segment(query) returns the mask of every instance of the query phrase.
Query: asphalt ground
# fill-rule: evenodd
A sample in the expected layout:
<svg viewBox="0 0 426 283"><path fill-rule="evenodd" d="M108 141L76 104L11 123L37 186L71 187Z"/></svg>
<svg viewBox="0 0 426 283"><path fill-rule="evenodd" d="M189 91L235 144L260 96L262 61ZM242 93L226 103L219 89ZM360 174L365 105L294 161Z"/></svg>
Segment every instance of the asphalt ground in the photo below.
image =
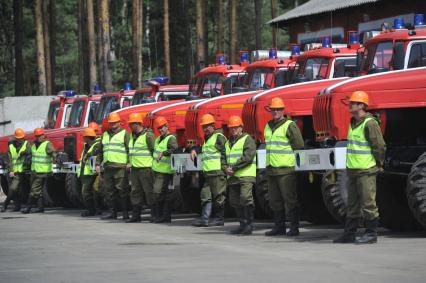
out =
<svg viewBox="0 0 426 283"><path fill-rule="evenodd" d="M238 224L232 219L228 219L224 227L197 228L189 226L195 214L175 215L172 224L152 224L147 222L127 224L120 220L106 221L95 217L81 218L79 210L49 209L43 214L24 214L8 212L0 214L0 282L172 282L378 282L426 282L426 232L396 233L380 229L378 244L360 246L352 244L332 244L331 240L341 233L341 226L320 226L302 223L301 235L295 238L279 237L265 237L264 233L272 224L268 222L256 222L256 230L252 236L233 236L228 232Z"/></svg>

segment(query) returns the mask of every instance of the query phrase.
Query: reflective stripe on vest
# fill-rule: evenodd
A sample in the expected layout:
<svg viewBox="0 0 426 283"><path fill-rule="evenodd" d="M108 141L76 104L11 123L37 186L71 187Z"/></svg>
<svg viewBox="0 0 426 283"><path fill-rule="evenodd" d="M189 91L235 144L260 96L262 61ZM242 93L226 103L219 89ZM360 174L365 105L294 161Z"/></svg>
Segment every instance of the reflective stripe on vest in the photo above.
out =
<svg viewBox="0 0 426 283"><path fill-rule="evenodd" d="M48 155L47 156L46 149L47 145L51 142L48 141L43 141L38 147L37 149L35 145L32 146L32 159L31 170L37 173L51 173L52 171L52 157Z"/></svg>
<svg viewBox="0 0 426 283"><path fill-rule="evenodd" d="M206 141L204 143L202 147L202 152L203 170L204 172L221 170L221 154L217 149L215 145L216 145L217 140L218 136L223 136L223 134L219 133L213 133L211 137Z"/></svg>
<svg viewBox="0 0 426 283"><path fill-rule="evenodd" d="M80 170L77 171L77 175L79 178L82 170L83 162L84 159L88 159L85 162L83 171L83 175L86 176L91 176L96 174L92 169L90 165L90 159L93 155L92 156L93 151L98 144L99 144L99 140L96 140L90 147L86 153L84 155L84 151L82 152L80 160ZM89 158L85 158L88 156Z"/></svg>
<svg viewBox="0 0 426 283"><path fill-rule="evenodd" d="M365 137L364 131L366 123L371 120L375 120L372 118L366 118L362 124L353 129L350 124L347 139L348 140L347 147L347 157L346 164L347 168L352 169L367 169L376 166L376 162L372 153L370 145Z"/></svg>
<svg viewBox="0 0 426 283"><path fill-rule="evenodd" d="M287 137L287 132L289 125L293 122L290 120L288 120L280 126L273 132L268 123L264 130L264 136L266 147L266 165L274 167L295 167L295 156L292 148Z"/></svg>
<svg viewBox="0 0 426 283"><path fill-rule="evenodd" d="M9 151L11 155L12 159L12 164L13 172L18 173L24 172L24 168L23 165L24 161L22 157L19 155L26 151L27 146L28 142L26 141L25 141L18 152L16 149L16 147L12 144L9 145Z"/></svg>
<svg viewBox="0 0 426 283"><path fill-rule="evenodd" d="M128 157L125 145L125 136L126 132L123 128L122 130L114 135L110 138L109 132L104 133L102 138L103 152L103 159L104 163L109 162L117 163L122 164L127 164Z"/></svg>
<svg viewBox="0 0 426 283"><path fill-rule="evenodd" d="M245 136L241 138L231 147L229 141L227 141L225 146L226 150L226 154L227 162L229 166L233 166L243 155L244 147L245 142L249 135L245 135ZM256 177L256 155L253 160L252 164L248 165L241 169L237 170L234 174L234 176L239 177Z"/></svg>
<svg viewBox="0 0 426 283"><path fill-rule="evenodd" d="M162 156L162 157L159 162L156 159L162 151L163 152L167 150L167 145L170 138L176 138L172 135L170 135L166 137L160 142L161 137L157 137L155 141L154 152L153 156L154 160L153 159L152 167L153 171L161 173L169 174L173 174L174 172L171 167L171 157L169 156Z"/></svg>
<svg viewBox="0 0 426 283"><path fill-rule="evenodd" d="M151 167L152 165L153 159L151 153L148 148L146 140L147 133L138 136L134 142L133 135L131 135L130 139L129 152L129 156L131 164L133 167L142 168Z"/></svg>

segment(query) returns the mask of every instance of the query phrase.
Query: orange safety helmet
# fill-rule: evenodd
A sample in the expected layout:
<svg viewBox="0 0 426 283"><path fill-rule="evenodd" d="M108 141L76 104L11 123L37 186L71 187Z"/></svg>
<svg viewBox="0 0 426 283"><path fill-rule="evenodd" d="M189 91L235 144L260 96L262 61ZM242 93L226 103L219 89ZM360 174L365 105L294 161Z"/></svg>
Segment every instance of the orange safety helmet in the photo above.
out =
<svg viewBox="0 0 426 283"><path fill-rule="evenodd" d="M99 130L99 126L96 122L92 122L88 124L88 127L91 128L97 132Z"/></svg>
<svg viewBox="0 0 426 283"><path fill-rule="evenodd" d="M366 92L362 91L356 91L354 92L353 92L349 100L351 102L363 103L367 105L369 104L369 100L368 95Z"/></svg>
<svg viewBox="0 0 426 283"><path fill-rule="evenodd" d="M112 112L114 113L110 113L108 119L108 123L113 123L122 121L121 120L121 119L118 113Z"/></svg>
<svg viewBox="0 0 426 283"><path fill-rule="evenodd" d="M234 127L243 126L243 122L241 118L241 117L233 115L233 116L230 117L228 121L228 127L230 128Z"/></svg>
<svg viewBox="0 0 426 283"><path fill-rule="evenodd" d="M141 123L142 125L143 121L143 118L141 114L139 113L131 113L129 116L128 121L129 125L131 123Z"/></svg>
<svg viewBox="0 0 426 283"><path fill-rule="evenodd" d="M270 110L271 109L276 109L285 108L285 105L282 99L278 97L274 97L274 99L273 97L269 105Z"/></svg>
<svg viewBox="0 0 426 283"><path fill-rule="evenodd" d="M43 128L36 128L34 131L34 135L37 136L45 135L43 134L45 133Z"/></svg>
<svg viewBox="0 0 426 283"><path fill-rule="evenodd" d="M200 125L202 126L206 125L213 124L215 123L215 119L213 115L209 114L204 114L201 119L201 121Z"/></svg>
<svg viewBox="0 0 426 283"><path fill-rule="evenodd" d="M83 137L96 137L96 133L94 129L90 127L84 129Z"/></svg>
<svg viewBox="0 0 426 283"><path fill-rule="evenodd" d="M162 116L160 116L156 118L154 122L154 124L156 128L159 128L167 124L168 123L166 118Z"/></svg>
<svg viewBox="0 0 426 283"><path fill-rule="evenodd" d="M20 139L21 139L25 137L25 133L23 129L21 128L17 128L15 131L15 138Z"/></svg>

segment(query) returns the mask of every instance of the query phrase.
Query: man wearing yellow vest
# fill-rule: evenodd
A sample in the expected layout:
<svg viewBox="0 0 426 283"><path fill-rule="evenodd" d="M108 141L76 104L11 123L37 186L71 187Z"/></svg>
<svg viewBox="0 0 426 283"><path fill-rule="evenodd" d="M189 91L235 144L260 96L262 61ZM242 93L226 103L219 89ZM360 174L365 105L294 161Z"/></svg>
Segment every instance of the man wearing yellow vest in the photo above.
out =
<svg viewBox="0 0 426 283"><path fill-rule="evenodd" d="M171 155L178 147L176 137L169 132L168 123L165 117L160 116L155 119L154 125L161 135L155 139L152 169L154 172L153 197L154 201L154 210L155 218L154 223L171 223L171 208L170 194L168 186L172 181L174 172L171 166Z"/></svg>
<svg viewBox="0 0 426 283"><path fill-rule="evenodd" d="M379 214L375 199L376 195L376 176L378 172L382 170L385 157L386 147L381 131L380 127L374 116L366 111L369 103L368 94L362 91L355 91L351 96L349 100L349 110L352 115L349 127L347 141L347 167L348 181L347 185L348 193L348 207L344 232L340 237L334 240L335 243L351 243L364 244L377 242L377 230ZM362 216L365 222L365 233L360 237L355 237L359 221Z"/></svg>
<svg viewBox="0 0 426 283"><path fill-rule="evenodd" d="M205 227L209 226L209 220L212 209L212 200L214 206L213 213L214 211L215 218L211 225L214 226L224 226L224 209L226 194L226 178L222 168L226 163L226 151L225 147L226 139L221 130L215 130L215 120L212 114L203 114L201 121L201 125L205 134L205 140L202 149L202 155L204 179L204 185L201 191L201 207L202 205L201 217L195 221L192 225L198 227ZM197 156L197 152L194 148L191 152L191 159L195 160Z"/></svg>
<svg viewBox="0 0 426 283"><path fill-rule="evenodd" d="M128 133L120 125L121 120L118 113L112 112L108 118L108 124L109 128L102 136L101 142L99 146L99 153L96 159L96 170L99 174L101 171L101 163L103 166L103 184L107 201L111 213L101 218L105 220L110 219L117 219L117 214L120 200L123 213L123 220L129 219L128 208L128 199L129 195L128 188L128 180L126 171L126 167L128 163L129 143L130 138Z"/></svg>
<svg viewBox="0 0 426 283"><path fill-rule="evenodd" d="M155 137L151 129L145 128L143 126L143 116L139 113L133 113L129 115L128 123L132 131L129 146L129 155L131 167L130 177L131 183L131 191L130 195L133 209L131 218L125 222L130 223L140 222L142 206L145 201L151 208L151 215L154 216L152 205L153 205L153 176L151 166L152 168ZM152 217L151 221L155 220Z"/></svg>
<svg viewBox="0 0 426 283"><path fill-rule="evenodd" d="M21 202L23 199L23 192L22 187L25 181L25 171L29 169L29 165L31 156L31 147L29 142L25 138L25 133L23 129L17 128L15 131L15 135L9 146L6 161L6 168L8 169L11 180L7 197L1 210L1 212L5 212L11 200L13 200L14 204L14 211L21 211Z"/></svg>
<svg viewBox="0 0 426 283"><path fill-rule="evenodd" d="M280 235L295 236L299 235L299 217L297 201L297 193L294 150L304 149L304 142L300 131L296 124L291 120L284 116L285 105L281 98L276 97L271 100L269 106L273 119L265 126L264 133L264 138L266 146L266 173L268 181L268 189L270 200L270 206L274 214L274 225L273 229L265 233L266 236L273 236ZM290 220L290 229L286 232L286 214Z"/></svg>
<svg viewBox="0 0 426 283"><path fill-rule="evenodd" d="M228 176L228 185L230 204L234 208L239 219L240 225L237 229L231 231L232 234L251 235L253 230L254 210L254 201L252 189L256 179L256 146L255 142L248 134L243 132L243 123L241 117L237 116L231 116L228 121L228 125L231 135L225 146L226 150L226 159L227 163L224 167L225 172Z"/></svg>
<svg viewBox="0 0 426 283"><path fill-rule="evenodd" d="M32 147L31 176L31 189L30 194L28 200L27 207L21 212L25 214L30 213L33 205L38 204L38 209L33 213L43 213L44 211L43 189L46 183L47 178L51 175L52 171L52 164L55 156L55 152L53 147L51 143L47 140L44 133L44 129L40 128L36 128L34 131L34 143Z"/></svg>
<svg viewBox="0 0 426 283"><path fill-rule="evenodd" d="M80 215L83 217L93 216L100 213L100 206L98 202L99 200L98 192L94 188L94 184L97 177L97 173L93 171L90 165L91 163L90 161L92 157L97 155L100 142L97 138L96 132L93 128L89 127L84 130L83 134L84 144L84 148L80 160L80 169L77 174L81 181L82 185L82 196L84 204L87 210Z"/></svg>

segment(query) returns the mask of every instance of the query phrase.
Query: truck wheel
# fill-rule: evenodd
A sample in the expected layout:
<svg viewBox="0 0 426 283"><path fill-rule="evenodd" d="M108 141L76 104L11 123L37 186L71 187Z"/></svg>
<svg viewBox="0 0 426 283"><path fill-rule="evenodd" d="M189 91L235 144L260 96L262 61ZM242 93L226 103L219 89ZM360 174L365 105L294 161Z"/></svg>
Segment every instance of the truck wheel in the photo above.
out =
<svg viewBox="0 0 426 283"><path fill-rule="evenodd" d="M347 209L347 197L348 197L346 184L347 180L347 175L345 170L338 170L334 171L327 171L324 175L322 179L321 190L324 203L328 211L334 219L340 223L342 223L345 221ZM335 176L335 178L332 177Z"/></svg>
<svg viewBox="0 0 426 283"><path fill-rule="evenodd" d="M204 181L200 175L199 185L195 186L191 185L192 181L192 178L194 178L194 174L190 173L185 173L181 179L179 176L180 181L175 183L180 185L175 187L180 194L180 198L181 198L183 202L183 206L181 209L188 212L194 212L199 213L201 209L200 190Z"/></svg>
<svg viewBox="0 0 426 283"><path fill-rule="evenodd" d="M68 173L65 178L65 189L67 197L72 206L78 208L83 207L83 204L81 190L81 185L79 179L78 179L76 174L72 174Z"/></svg>
<svg viewBox="0 0 426 283"><path fill-rule="evenodd" d="M423 153L417 160L412 167L408 177L406 191L407 198L409 206L416 220L421 224L423 228L426 228L426 153Z"/></svg>
<svg viewBox="0 0 426 283"><path fill-rule="evenodd" d="M46 183L47 189L47 193L50 198L55 206L68 207L71 205L66 195L65 188L65 174L54 174L53 176L48 178Z"/></svg>
<svg viewBox="0 0 426 283"><path fill-rule="evenodd" d="M0 175L0 182L1 188L3 192L6 196L8 195L9 183L9 177L6 175Z"/></svg>
<svg viewBox="0 0 426 283"><path fill-rule="evenodd" d="M320 187L322 175L314 175L313 183L309 182L309 173L299 173L297 176L297 187L298 199L301 209L301 218L310 222L314 224L331 224L336 222L334 218L330 214L327 209L322 199L322 193L318 188Z"/></svg>
<svg viewBox="0 0 426 283"><path fill-rule="evenodd" d="M255 202L256 210L255 208L255 213L257 218L272 218L273 216L273 212L269 204L269 199L268 184L265 172L265 170L258 170L257 172L256 183L254 188Z"/></svg>

